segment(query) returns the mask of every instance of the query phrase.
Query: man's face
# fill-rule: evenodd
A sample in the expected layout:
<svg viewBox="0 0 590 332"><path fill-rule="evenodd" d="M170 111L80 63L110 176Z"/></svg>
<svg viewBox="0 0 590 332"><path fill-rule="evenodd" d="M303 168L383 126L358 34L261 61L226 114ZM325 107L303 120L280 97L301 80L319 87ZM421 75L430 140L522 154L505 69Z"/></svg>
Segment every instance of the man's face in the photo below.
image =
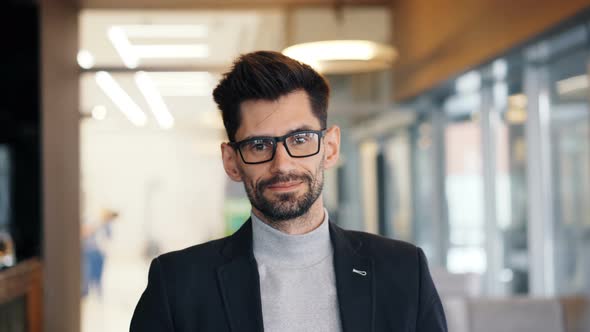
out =
<svg viewBox="0 0 590 332"><path fill-rule="evenodd" d="M273 160L260 164L245 164L236 150L226 144L222 145L223 160L226 171L233 180L243 182L252 206L270 221L278 222L288 220L302 216L316 203L321 195L323 184L323 173L325 168L333 166L337 162L339 143L339 128L333 127L328 130L323 140L320 140L320 150L318 154L303 158L293 158L287 153L283 142L278 142ZM275 101L259 100L251 100L241 103L241 123L236 135L236 141L262 136L282 136L299 130L322 130L320 122L313 114L307 93L301 89L282 97Z"/></svg>

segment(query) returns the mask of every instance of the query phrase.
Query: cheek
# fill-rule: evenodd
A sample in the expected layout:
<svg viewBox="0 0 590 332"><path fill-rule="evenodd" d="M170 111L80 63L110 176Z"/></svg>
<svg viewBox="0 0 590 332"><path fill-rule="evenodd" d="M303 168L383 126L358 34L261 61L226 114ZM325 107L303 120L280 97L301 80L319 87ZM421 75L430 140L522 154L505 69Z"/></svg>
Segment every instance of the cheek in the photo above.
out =
<svg viewBox="0 0 590 332"><path fill-rule="evenodd" d="M240 172L242 176L243 180L247 181L249 184L253 184L257 183L260 179L264 178L264 174L268 174L269 173L265 173L264 169L257 167L247 167L249 166L243 167L239 167Z"/></svg>
<svg viewBox="0 0 590 332"><path fill-rule="evenodd" d="M307 169L312 173L317 173L322 171L324 167L324 161L325 155L324 151L320 151L317 156L314 156L314 158L312 162L307 165L306 166L306 170Z"/></svg>

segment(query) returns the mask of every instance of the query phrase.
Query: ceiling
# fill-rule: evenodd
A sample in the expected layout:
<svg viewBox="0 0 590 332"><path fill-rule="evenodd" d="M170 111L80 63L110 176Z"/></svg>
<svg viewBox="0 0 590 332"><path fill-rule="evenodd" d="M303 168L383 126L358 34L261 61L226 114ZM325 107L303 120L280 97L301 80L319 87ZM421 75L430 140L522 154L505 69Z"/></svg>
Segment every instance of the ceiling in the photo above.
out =
<svg viewBox="0 0 590 332"><path fill-rule="evenodd" d="M106 119L100 120L121 129L137 128L123 113L131 109L139 109L146 121L144 127L151 129L163 128L148 101L155 96L160 106L164 105L175 124L169 129L222 128L222 123L211 93L221 74L229 68L233 60L240 54L262 49L280 51L291 43L327 39L367 39L386 44L390 37L390 11L383 7L347 7L340 11L329 8L306 8L288 9L268 6L264 8L227 10L211 9L179 10L154 10L86 9L81 11L79 22L79 48L91 55L94 61L91 67L82 71L80 83L80 112L88 119L95 107L106 109ZM352 117L374 112L387 107L390 75L370 75L369 79L338 77L330 78L333 90L330 112L333 117ZM118 106L103 88L97 82L97 73L107 72L134 105ZM146 72L155 88L149 93L137 83L137 72ZM354 3L377 3L380 1L358 1ZM259 5L266 1L253 1ZM287 0L279 0L278 3L287 3ZM196 2L203 5L207 1ZM134 1L122 1L129 4ZM226 1L236 3L241 1Z"/></svg>
<svg viewBox="0 0 590 332"><path fill-rule="evenodd" d="M113 100L97 82L97 72L107 71L124 92L147 116L146 128L157 128L158 124L146 97L141 91L136 80L136 72L145 71L152 80L161 99L174 119L174 128L216 127L221 128L221 121L211 96L211 92L222 72L229 68L234 58L243 53L259 49L280 50L284 44L284 25L282 12L275 10L206 11L142 11L83 10L80 16L80 49L89 53L94 59L93 66L81 74L80 89L81 102L80 111L88 117L96 106L105 106L108 121L133 127ZM124 59L130 57L124 52L119 52L112 36L112 29L118 29L124 41L133 52L137 67L130 68ZM169 47L205 49L205 54L186 55ZM159 52L171 50L172 54L154 58L146 47L159 48Z"/></svg>

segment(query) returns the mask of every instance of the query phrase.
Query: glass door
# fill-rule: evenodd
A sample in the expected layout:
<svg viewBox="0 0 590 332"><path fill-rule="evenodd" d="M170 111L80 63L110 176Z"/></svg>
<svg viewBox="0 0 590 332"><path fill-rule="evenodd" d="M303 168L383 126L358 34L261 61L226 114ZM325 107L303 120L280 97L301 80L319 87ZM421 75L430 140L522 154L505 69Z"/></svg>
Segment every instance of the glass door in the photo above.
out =
<svg viewBox="0 0 590 332"><path fill-rule="evenodd" d="M382 210L384 215L383 222L383 227L387 235L394 238L406 241L412 241L412 188L411 179L410 140L409 130L404 128L396 131L393 135L389 137L382 142L382 160L385 186L383 186L384 201Z"/></svg>
<svg viewBox="0 0 590 332"><path fill-rule="evenodd" d="M483 181L481 131L478 113L475 112L469 115L449 115L445 133L445 152L446 168L445 185L446 199L448 206L449 234L449 249L447 255L447 267L450 272L457 273L473 272L483 274L486 270L486 256L485 247Z"/></svg>
<svg viewBox="0 0 590 332"><path fill-rule="evenodd" d="M412 238L414 243L423 249L432 267L446 268L446 256L448 244L448 225L446 215L446 205L442 194L444 186L442 179L444 172L444 160L442 153L444 146L442 142L444 117L442 113L429 105L420 116L410 130L411 150L411 160L412 170L411 174L412 198Z"/></svg>
<svg viewBox="0 0 590 332"><path fill-rule="evenodd" d="M589 103L590 90L588 70L590 51L586 49L579 49L549 64L550 96L550 142L553 193L555 250L554 268L556 292L560 294L569 294L579 292L590 292L590 259L588 255L590 251L590 110Z"/></svg>

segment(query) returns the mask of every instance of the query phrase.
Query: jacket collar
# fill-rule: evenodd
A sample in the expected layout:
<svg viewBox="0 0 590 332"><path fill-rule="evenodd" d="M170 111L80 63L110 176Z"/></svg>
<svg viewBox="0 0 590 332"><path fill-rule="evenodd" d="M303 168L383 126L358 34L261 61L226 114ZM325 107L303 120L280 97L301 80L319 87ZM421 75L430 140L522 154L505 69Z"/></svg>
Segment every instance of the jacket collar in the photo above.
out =
<svg viewBox="0 0 590 332"><path fill-rule="evenodd" d="M222 253L229 261L218 268L217 273L219 285L224 304L227 317L231 331L237 331L254 332L263 331L263 326L259 278L258 271L252 248L252 232L251 221L249 218L240 229L227 239L225 244L222 249Z"/></svg>
<svg viewBox="0 0 590 332"><path fill-rule="evenodd" d="M352 237L352 233L344 230L330 222L330 234L334 250L334 264L341 322L344 332L359 331L374 331L375 303L375 288L373 260L360 254L360 250L363 244L357 237Z"/></svg>
<svg viewBox="0 0 590 332"><path fill-rule="evenodd" d="M227 263L218 268L218 280L223 299L228 320L232 331L263 331L263 326L260 291L259 276L257 267L252 248L252 222L249 218L238 231L228 238L222 249L222 254L228 259ZM344 332L359 331L373 331L374 327L375 297L373 260L359 254L362 242L334 224L330 223L330 236L334 251L334 266L336 278L336 284L342 327Z"/></svg>

